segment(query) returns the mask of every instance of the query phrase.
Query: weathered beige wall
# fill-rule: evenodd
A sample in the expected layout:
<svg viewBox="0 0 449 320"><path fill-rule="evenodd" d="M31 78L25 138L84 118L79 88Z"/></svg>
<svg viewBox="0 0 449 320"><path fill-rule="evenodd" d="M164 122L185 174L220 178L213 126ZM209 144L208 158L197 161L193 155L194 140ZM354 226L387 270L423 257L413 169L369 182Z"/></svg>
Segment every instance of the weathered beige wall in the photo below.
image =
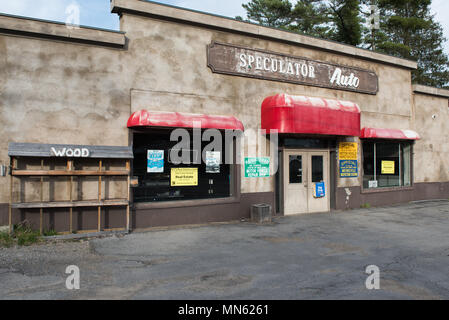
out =
<svg viewBox="0 0 449 320"><path fill-rule="evenodd" d="M129 114L129 87L123 75L126 71L123 62L125 51L94 46L0 35L0 138L0 163L9 164L7 152L9 142L24 142L111 145L128 145L128 133L126 124ZM9 178L0 176L0 203L9 202Z"/></svg>
<svg viewBox="0 0 449 320"><path fill-rule="evenodd" d="M128 145L128 131L125 123L132 112L141 109L187 112L237 116L244 124L247 131L259 129L261 104L265 97L280 93L303 95L354 101L362 108L362 126L386 127L409 129L411 125L411 91L409 70L286 44L181 24L151 19L147 17L122 14L121 27L129 41L129 48L122 50L96 46L0 35L0 137L0 163L8 163L7 142L71 143L77 144ZM375 71L379 77L379 92L376 96L349 92L215 74L207 67L206 45L216 41L262 49ZM242 179L242 192L265 192L274 190L274 179ZM9 202L8 179L0 176L0 203ZM339 187L360 185L359 178L339 180Z"/></svg>
<svg viewBox="0 0 449 320"><path fill-rule="evenodd" d="M264 98L279 93L284 93L354 101L362 108L362 125L379 127L410 129L411 109L411 76L409 70L360 60L286 44L169 22L165 22L144 17L124 14L121 19L122 30L125 30L130 41L127 70L133 64L136 68L132 85L131 105L133 111L144 108L155 110L231 115L237 116L243 123L246 129L256 130L260 126L261 106ZM215 74L207 66L206 46L212 42L216 41L261 49L344 65L368 69L376 72L379 77L379 92L376 96L278 82ZM262 192L274 190L274 179L245 179L243 174L242 183L242 192ZM342 179L337 183L342 187L360 185L360 179ZM132 61L140 61L137 65Z"/></svg>
<svg viewBox="0 0 449 320"><path fill-rule="evenodd" d="M449 131L448 127L449 113L449 100L446 98L420 94L414 94L415 127L422 139L416 142L414 150L414 179L416 183L425 182L445 182L449 181Z"/></svg>

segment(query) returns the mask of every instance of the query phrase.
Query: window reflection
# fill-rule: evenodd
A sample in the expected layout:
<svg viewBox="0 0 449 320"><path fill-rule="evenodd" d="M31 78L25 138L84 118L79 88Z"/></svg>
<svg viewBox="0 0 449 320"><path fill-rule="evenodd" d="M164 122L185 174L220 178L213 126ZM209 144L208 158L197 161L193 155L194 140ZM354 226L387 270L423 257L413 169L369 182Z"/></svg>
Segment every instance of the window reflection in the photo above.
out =
<svg viewBox="0 0 449 320"><path fill-rule="evenodd" d="M302 160L302 156L292 156L292 154L289 158L289 176L290 184L299 184L303 182L303 173Z"/></svg>
<svg viewBox="0 0 449 320"><path fill-rule="evenodd" d="M324 169L323 156L312 156L312 183L316 183L323 182L324 180Z"/></svg>

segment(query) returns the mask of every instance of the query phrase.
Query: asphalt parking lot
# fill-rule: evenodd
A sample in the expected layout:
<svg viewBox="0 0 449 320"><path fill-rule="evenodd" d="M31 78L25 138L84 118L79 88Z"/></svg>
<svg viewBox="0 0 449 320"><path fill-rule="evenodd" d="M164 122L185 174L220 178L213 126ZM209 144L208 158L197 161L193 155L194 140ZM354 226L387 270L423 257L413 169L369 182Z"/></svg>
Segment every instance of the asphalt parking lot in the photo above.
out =
<svg viewBox="0 0 449 320"><path fill-rule="evenodd" d="M318 214L294 217L276 218L274 223L262 226L249 223L240 223L136 233L122 237L113 237L84 241L51 243L19 248L0 249L0 299L268 299L449 299L449 201L433 201L381 208L364 209L326 214ZM80 290L68 290L65 285L66 279L65 269L69 264L80 267ZM368 265L377 265L380 270L380 290L368 290L364 284L368 276L365 272Z"/></svg>

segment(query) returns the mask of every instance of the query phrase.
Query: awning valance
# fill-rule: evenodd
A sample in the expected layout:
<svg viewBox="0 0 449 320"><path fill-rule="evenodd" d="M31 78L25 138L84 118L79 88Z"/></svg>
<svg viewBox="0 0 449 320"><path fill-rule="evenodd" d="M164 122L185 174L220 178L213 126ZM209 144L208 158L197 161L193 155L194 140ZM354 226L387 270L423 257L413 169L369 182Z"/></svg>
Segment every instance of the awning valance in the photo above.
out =
<svg viewBox="0 0 449 320"><path fill-rule="evenodd" d="M373 128L363 128L362 131L361 138L368 139L384 139L407 140L420 140L419 134L414 131L410 130L389 129Z"/></svg>
<svg viewBox="0 0 449 320"><path fill-rule="evenodd" d="M128 128L147 127L157 127L180 128L188 128L199 127L203 129L237 130L244 131L244 127L241 121L232 116L222 116L212 115L194 114L171 112L163 112L142 110L134 113L129 119L127 124Z"/></svg>
<svg viewBox="0 0 449 320"><path fill-rule="evenodd" d="M301 96L292 96L285 94L280 94L266 98L262 105L262 129L269 130L278 130L279 133L304 134L329 135L346 136L360 136L360 109L358 105L352 102L335 100Z"/></svg>

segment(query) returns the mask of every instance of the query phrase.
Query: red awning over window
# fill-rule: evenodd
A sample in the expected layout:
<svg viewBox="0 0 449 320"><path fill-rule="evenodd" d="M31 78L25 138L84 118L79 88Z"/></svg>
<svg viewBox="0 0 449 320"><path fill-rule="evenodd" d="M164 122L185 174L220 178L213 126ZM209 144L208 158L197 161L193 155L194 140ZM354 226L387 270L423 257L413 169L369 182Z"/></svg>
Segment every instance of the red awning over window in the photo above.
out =
<svg viewBox="0 0 449 320"><path fill-rule="evenodd" d="M192 128L196 125L203 129L237 130L244 131L244 127L241 121L232 116L218 116L212 115L192 114L172 112L162 112L142 110L134 113L129 119L127 124L128 128L147 127L159 127L182 128Z"/></svg>
<svg viewBox="0 0 449 320"><path fill-rule="evenodd" d="M347 136L360 136L360 109L358 105L352 102L326 99L301 96L292 96L285 94L280 94L266 98L262 105L262 129L269 130L278 130L279 133L304 134L330 135Z"/></svg>
<svg viewBox="0 0 449 320"><path fill-rule="evenodd" d="M419 134L414 131L410 130L389 129L371 128L363 128L361 138L368 139L370 138L375 139L386 139L407 140L420 140Z"/></svg>

